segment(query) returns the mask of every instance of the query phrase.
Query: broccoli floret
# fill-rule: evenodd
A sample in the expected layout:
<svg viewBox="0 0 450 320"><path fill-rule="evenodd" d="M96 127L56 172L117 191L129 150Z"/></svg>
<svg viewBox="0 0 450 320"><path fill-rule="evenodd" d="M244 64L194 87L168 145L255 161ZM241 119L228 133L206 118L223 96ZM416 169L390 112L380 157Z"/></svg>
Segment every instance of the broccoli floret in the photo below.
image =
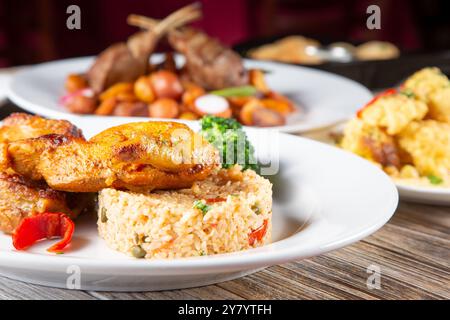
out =
<svg viewBox="0 0 450 320"><path fill-rule="evenodd" d="M219 151L221 158L223 168L228 168L238 163L244 170L250 169L258 171L259 167L256 160L254 148L248 139L240 123L233 119L216 117L214 116L204 116L201 121L201 133L203 137L216 147Z"/></svg>

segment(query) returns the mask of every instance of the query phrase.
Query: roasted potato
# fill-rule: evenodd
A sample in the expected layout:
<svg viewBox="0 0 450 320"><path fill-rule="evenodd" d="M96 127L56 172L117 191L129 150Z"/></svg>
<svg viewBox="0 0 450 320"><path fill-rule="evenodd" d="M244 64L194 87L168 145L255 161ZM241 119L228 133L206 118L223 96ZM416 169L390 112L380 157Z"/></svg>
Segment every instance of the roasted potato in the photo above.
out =
<svg viewBox="0 0 450 320"><path fill-rule="evenodd" d="M86 96L81 94L77 95L75 95L66 101L65 105L69 111L74 113L83 114L92 114L95 110L97 106L97 101L95 97Z"/></svg>
<svg viewBox="0 0 450 320"><path fill-rule="evenodd" d="M140 76L134 84L134 95L140 100L144 102L149 103L153 102L155 99L155 94L153 90L150 78L147 76Z"/></svg>
<svg viewBox="0 0 450 320"><path fill-rule="evenodd" d="M161 98L159 99L158 99L148 106L148 110L150 117L161 118L175 118L178 116L179 112L179 108L178 104L175 100L168 98Z"/></svg>
<svg viewBox="0 0 450 320"><path fill-rule="evenodd" d="M265 127L278 126L284 125L286 120L282 114L276 111L269 109L265 108L259 100L253 99L244 105L240 113L240 120L244 125L253 126Z"/></svg>
<svg viewBox="0 0 450 320"><path fill-rule="evenodd" d="M183 88L180 81L175 73L168 71L164 70L160 70L150 75L151 84L154 93L157 98L168 98L176 100L180 98L183 92Z"/></svg>
<svg viewBox="0 0 450 320"><path fill-rule="evenodd" d="M113 115L117 116L136 117L140 116L143 117L147 117L149 114L148 110L148 106L146 103L139 101L131 102L127 102L123 101L125 102L119 102L115 107L113 113Z"/></svg>
<svg viewBox="0 0 450 320"><path fill-rule="evenodd" d="M66 78L65 87L65 88L69 93L73 93L80 90L88 87L88 83L86 79L86 78L81 75L77 74L71 74Z"/></svg>

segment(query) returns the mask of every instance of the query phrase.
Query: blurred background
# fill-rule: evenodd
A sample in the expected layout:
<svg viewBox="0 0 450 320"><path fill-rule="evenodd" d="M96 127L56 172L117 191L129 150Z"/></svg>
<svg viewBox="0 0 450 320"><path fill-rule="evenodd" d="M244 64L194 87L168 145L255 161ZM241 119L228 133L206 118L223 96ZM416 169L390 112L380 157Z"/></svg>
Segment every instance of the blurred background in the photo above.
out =
<svg viewBox="0 0 450 320"><path fill-rule="evenodd" d="M211 0L199 0L203 5L204 19L195 24L210 34L219 38L231 46L253 39L269 38L277 35L298 34L313 37L321 41L346 41L357 43L372 40L390 41L399 47L402 52L434 52L450 49L450 1L438 0L358 0L329 1L325 0L229 0L225 1ZM126 25L127 14L136 13L161 18L184 5L192 2L192 0L166 0L162 1L142 0L121 1L101 0L0 0L0 68L34 63L56 59L96 54L113 42L122 41L137 29ZM381 30L367 30L366 25L366 8L372 4L380 5L382 26ZM73 3L81 7L81 30L67 30L66 25L66 8Z"/></svg>

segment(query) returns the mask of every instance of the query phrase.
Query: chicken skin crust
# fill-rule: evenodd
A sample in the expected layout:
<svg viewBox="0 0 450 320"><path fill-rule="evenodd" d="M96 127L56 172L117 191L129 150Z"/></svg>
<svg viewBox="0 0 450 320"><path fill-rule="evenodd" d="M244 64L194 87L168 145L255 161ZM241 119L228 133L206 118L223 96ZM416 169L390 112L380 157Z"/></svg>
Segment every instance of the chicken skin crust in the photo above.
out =
<svg viewBox="0 0 450 320"><path fill-rule="evenodd" d="M195 181L204 179L217 168L220 162L217 150L199 135L183 124L172 122L143 122L122 125L105 130L87 141L82 138L54 134L42 136L34 139L28 139L2 144L0 152L0 169L11 169L16 173L33 180L44 180L52 189L71 192L95 192L108 187L137 191L159 189L170 189L190 187Z"/></svg>
<svg viewBox="0 0 450 320"><path fill-rule="evenodd" d="M83 136L81 130L68 121L66 120L55 120L43 118L39 116L31 115L23 113L14 113L3 120L2 126L0 128L0 142L8 142L37 137L50 134L58 134L82 138Z"/></svg>
<svg viewBox="0 0 450 320"><path fill-rule="evenodd" d="M89 204L90 206L88 194L71 194L51 189L44 181L35 181L11 172L0 172L0 230L6 233L12 233L25 217L46 212L63 212L67 214L72 218L76 218L81 211ZM81 131L69 122L64 120L52 120L26 114L22 113L14 113L3 120L2 126L0 128L0 145L5 146L10 142L25 139L33 138L52 133L76 137L82 139L82 135Z"/></svg>

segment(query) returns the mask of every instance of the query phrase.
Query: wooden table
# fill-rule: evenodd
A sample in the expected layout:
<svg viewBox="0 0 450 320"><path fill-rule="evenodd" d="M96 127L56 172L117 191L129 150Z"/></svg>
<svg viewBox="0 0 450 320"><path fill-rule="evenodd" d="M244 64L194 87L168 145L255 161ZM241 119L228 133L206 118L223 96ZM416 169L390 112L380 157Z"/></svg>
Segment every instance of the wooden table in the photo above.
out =
<svg viewBox="0 0 450 320"><path fill-rule="evenodd" d="M411 204L402 202L394 216L386 225L373 235L345 248L312 258L271 267L257 273L239 279L205 287L189 289L157 292L127 293L78 291L50 288L32 285L0 277L0 299L450 299L450 208ZM368 273L368 266L374 266L380 270L380 289L368 289L367 280L372 273ZM16 107L10 104L0 108L0 120L12 112L21 111Z"/></svg>

